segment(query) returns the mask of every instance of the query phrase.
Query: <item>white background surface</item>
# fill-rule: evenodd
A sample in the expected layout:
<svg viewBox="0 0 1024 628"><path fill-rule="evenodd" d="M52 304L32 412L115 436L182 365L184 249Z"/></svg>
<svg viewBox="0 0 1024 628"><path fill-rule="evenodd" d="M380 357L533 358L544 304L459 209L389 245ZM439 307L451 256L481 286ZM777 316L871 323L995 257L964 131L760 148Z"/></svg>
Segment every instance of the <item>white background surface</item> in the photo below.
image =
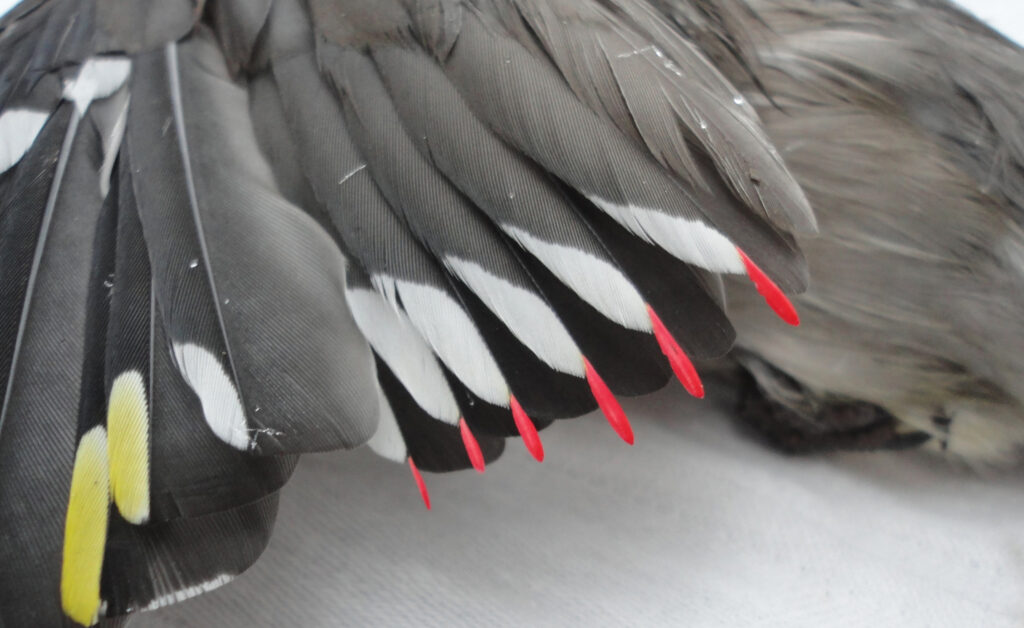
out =
<svg viewBox="0 0 1024 628"><path fill-rule="evenodd" d="M535 464L516 440L486 474L426 475L435 510L424 511L407 469L361 451L305 458L282 499L282 512L268 552L252 571L222 590L135 621L142 628L292 626L575 626L982 627L1024 626L1024 477L1019 473L985 480L920 454L849 454L827 458L795 459L774 454L736 431L720 408L691 400L675 386L665 394L625 404L638 434L634 448L619 442L602 417L592 415L543 431L547 460Z"/></svg>

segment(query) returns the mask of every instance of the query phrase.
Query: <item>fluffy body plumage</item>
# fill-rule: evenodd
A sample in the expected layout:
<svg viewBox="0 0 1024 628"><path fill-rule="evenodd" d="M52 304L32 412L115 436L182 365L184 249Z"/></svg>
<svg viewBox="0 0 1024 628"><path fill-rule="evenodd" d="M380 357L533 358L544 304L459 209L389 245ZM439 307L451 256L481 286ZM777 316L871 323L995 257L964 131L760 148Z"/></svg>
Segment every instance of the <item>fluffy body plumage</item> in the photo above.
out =
<svg viewBox="0 0 1024 628"><path fill-rule="evenodd" d="M752 1L720 11L712 22L677 8L676 18L702 42L730 29L730 16L745 24L712 53L722 67L756 107L770 135L814 206L820 232L816 237L796 237L811 270L811 289L795 299L803 322L796 334L760 312L759 302L742 286L730 286L729 311L747 364L765 393L792 413L790 428L819 430L829 407L866 402L896 418L901 433L918 433L931 446L980 466L1018 461L1024 436L1021 344L1024 334L1021 317L1024 282L1022 212L1024 208L1024 51L946 3L835 2L816 5L810 14L804 1Z"/></svg>
<svg viewBox="0 0 1024 628"><path fill-rule="evenodd" d="M695 363L740 348L737 357L798 434L845 402L878 407L906 430L976 460L1009 460L1024 437L1019 398L1016 305L1024 264L1020 227L1023 99L1004 78L1021 73L1021 52L946 4L754 0L206 0L42 0L25 2L0 24L0 390L4 391L0 423L0 606L3 625L87 624L184 599L226 583L258 557L273 524L277 492L303 452L368 445L380 455L409 466L429 508L422 472L485 467L515 434L541 460L540 428L600 408L624 441L634 436L615 395L647 394L676 376L693 395L704 395ZM956 36L965 43L951 64L941 41Z"/></svg>

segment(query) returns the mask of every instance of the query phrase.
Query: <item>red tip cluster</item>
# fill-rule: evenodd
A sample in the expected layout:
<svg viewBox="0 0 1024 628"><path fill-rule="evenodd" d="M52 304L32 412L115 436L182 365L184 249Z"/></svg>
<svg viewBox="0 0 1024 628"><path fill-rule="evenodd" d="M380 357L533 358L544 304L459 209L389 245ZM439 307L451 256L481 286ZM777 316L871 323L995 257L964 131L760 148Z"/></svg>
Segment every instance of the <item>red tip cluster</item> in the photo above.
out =
<svg viewBox="0 0 1024 628"><path fill-rule="evenodd" d="M696 398L704 398L704 387L697 372L689 358L670 333L654 310L648 304L647 308L649 316L652 323L654 335L662 351L666 356L676 376L688 392Z"/></svg>
<svg viewBox="0 0 1024 628"><path fill-rule="evenodd" d="M634 435L630 422L618 401L589 361L583 357L586 379L597 402L612 428L616 431L620 438L632 446L634 442Z"/></svg>
<svg viewBox="0 0 1024 628"><path fill-rule="evenodd" d="M536 428L513 394L509 399L511 409L514 421L517 428L527 449L538 462L542 462L544 458L544 449Z"/></svg>
<svg viewBox="0 0 1024 628"><path fill-rule="evenodd" d="M749 276L758 291L765 299L768 304L782 320L791 325L796 326L800 324L799 316L795 308L789 299L773 281L740 249L737 249Z"/></svg>

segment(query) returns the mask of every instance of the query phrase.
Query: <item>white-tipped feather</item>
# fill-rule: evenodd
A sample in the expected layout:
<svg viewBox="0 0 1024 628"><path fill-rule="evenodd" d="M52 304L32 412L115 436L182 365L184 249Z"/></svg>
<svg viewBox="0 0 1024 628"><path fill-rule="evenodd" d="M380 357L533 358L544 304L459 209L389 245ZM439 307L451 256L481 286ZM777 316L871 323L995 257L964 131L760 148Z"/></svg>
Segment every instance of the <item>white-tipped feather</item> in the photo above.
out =
<svg viewBox="0 0 1024 628"><path fill-rule="evenodd" d="M628 230L648 242L658 245L679 259L716 273L728 273L741 274L747 272L735 245L724 235L712 227L698 220L690 220L647 208L630 205L620 205L591 195L590 201Z"/></svg>
<svg viewBox="0 0 1024 628"><path fill-rule="evenodd" d="M193 343L175 343L173 345L173 353L178 367L183 377L200 400L207 423L216 436L226 443L240 450L248 450L252 443L245 416L238 393L232 380L219 361L210 351Z"/></svg>
<svg viewBox="0 0 1024 628"><path fill-rule="evenodd" d="M0 174L17 164L34 142L39 133L49 118L49 114L45 112L22 108L14 108L0 113Z"/></svg>
<svg viewBox="0 0 1024 628"><path fill-rule="evenodd" d="M31 313L37 281L48 240L54 213L73 144L79 126L80 116L72 116L66 130L56 165L54 176L43 211L43 216L40 226L23 302L8 373L7 385L0 413L0 426L4 425L10 405L26 331L26 324Z"/></svg>
<svg viewBox="0 0 1024 628"><path fill-rule="evenodd" d="M508 407L510 391L490 351L477 330L475 325L460 305L442 291L433 287L395 279L384 275L375 275L372 279L374 285L385 295L400 298L402 306L412 324L416 327L443 363L476 395L487 402L504 407ZM392 305L397 306L397 302L392 301Z"/></svg>
<svg viewBox="0 0 1024 628"><path fill-rule="evenodd" d="M399 463L403 463L409 454L392 409L383 391L378 388L378 398L379 416L377 430L367 443L371 450L383 458Z"/></svg>
<svg viewBox="0 0 1024 628"><path fill-rule="evenodd" d="M581 352L556 315L546 303L535 294L490 273L476 263L449 256L444 259L445 266L467 285L527 348L550 367L556 370L581 377L585 376Z"/></svg>
<svg viewBox="0 0 1024 628"><path fill-rule="evenodd" d="M63 97L75 103L76 109L79 115L83 115L92 101L108 97L120 88L126 82L131 70L131 61L125 57L94 57L87 60L81 67L75 79L67 81L64 86Z"/></svg>
<svg viewBox="0 0 1024 628"><path fill-rule="evenodd" d="M571 246L547 242L522 229L506 224L502 230L538 259L557 277L585 301L609 319L627 328L642 331L651 331L651 323L644 300L627 277L612 264Z"/></svg>
<svg viewBox="0 0 1024 628"><path fill-rule="evenodd" d="M389 305L381 295L370 289L353 288L346 291L347 300L356 323L380 358L386 363L421 408L434 418L456 426L460 415L458 406L441 369L430 347L408 319L404 313Z"/></svg>

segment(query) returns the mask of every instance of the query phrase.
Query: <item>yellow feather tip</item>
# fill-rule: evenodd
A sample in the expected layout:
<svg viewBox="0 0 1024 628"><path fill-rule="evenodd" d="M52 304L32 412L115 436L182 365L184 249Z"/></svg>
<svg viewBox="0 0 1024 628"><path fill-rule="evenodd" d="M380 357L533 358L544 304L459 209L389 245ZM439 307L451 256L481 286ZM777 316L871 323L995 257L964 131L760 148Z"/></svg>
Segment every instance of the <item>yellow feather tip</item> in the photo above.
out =
<svg viewBox="0 0 1024 628"><path fill-rule="evenodd" d="M109 505L108 454L106 432L102 426L96 426L83 435L79 442L75 458L66 518L61 581L62 607L67 616L79 624L89 626L97 622L101 606L100 582L108 525Z"/></svg>
<svg viewBox="0 0 1024 628"><path fill-rule="evenodd" d="M132 370L119 374L112 384L108 405L107 424L110 458L110 481L112 496L120 514L127 521L134 524L143 524L148 520L150 512L150 425L146 389L142 376L138 371Z"/></svg>

